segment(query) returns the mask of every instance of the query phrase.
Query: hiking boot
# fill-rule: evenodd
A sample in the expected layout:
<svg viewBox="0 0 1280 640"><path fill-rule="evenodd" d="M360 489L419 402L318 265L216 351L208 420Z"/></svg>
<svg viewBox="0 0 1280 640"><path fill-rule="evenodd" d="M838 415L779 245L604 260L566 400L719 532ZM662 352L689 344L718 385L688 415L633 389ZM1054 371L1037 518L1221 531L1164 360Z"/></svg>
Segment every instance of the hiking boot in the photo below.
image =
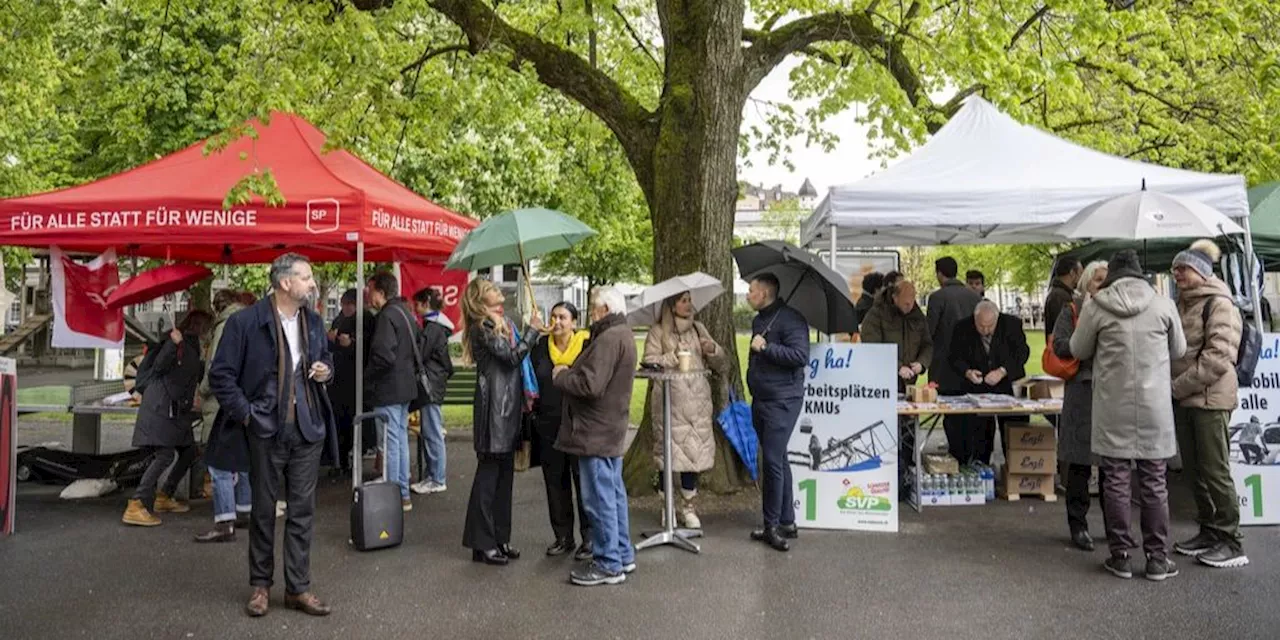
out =
<svg viewBox="0 0 1280 640"><path fill-rule="evenodd" d="M1157 558L1148 556L1145 575L1147 579L1158 582L1178 575L1179 571L1175 563L1167 558Z"/></svg>
<svg viewBox="0 0 1280 640"><path fill-rule="evenodd" d="M681 489L681 493L679 497L679 504L677 508L678 520L685 528L697 530L702 528L700 520L696 513L695 506L697 495L697 490L687 490Z"/></svg>
<svg viewBox="0 0 1280 640"><path fill-rule="evenodd" d="M623 583L626 579L626 574L620 571L615 573L606 571L593 561L589 563L584 567L571 572L570 579L573 584L580 586L614 585Z"/></svg>
<svg viewBox="0 0 1280 640"><path fill-rule="evenodd" d="M185 513L190 511L189 505L183 502L177 500L162 492L157 492L154 505L154 511L157 513L164 513L168 512L177 513Z"/></svg>
<svg viewBox="0 0 1280 640"><path fill-rule="evenodd" d="M1216 535L1206 530L1202 529L1192 538L1186 541L1175 543L1174 548L1175 552L1184 555L1195 557L1208 552L1219 544L1220 538Z"/></svg>
<svg viewBox="0 0 1280 640"><path fill-rule="evenodd" d="M1130 558L1128 554L1111 555L1103 564L1103 568L1112 574L1123 579L1131 579L1133 575L1131 567Z"/></svg>
<svg viewBox="0 0 1280 640"><path fill-rule="evenodd" d="M1224 540L1217 543L1212 549L1197 556L1197 560L1203 564L1216 568L1234 568L1243 567L1249 564L1249 560L1243 551L1242 546L1237 542Z"/></svg>
<svg viewBox="0 0 1280 640"><path fill-rule="evenodd" d="M214 528L205 533L195 536L194 541L198 543L208 543L233 542L236 540L235 525L234 520L215 523Z"/></svg>
<svg viewBox="0 0 1280 640"><path fill-rule="evenodd" d="M122 518L122 522L127 525L153 527L161 525L161 520L155 516L144 506L140 500L132 499L128 501L127 508Z"/></svg>

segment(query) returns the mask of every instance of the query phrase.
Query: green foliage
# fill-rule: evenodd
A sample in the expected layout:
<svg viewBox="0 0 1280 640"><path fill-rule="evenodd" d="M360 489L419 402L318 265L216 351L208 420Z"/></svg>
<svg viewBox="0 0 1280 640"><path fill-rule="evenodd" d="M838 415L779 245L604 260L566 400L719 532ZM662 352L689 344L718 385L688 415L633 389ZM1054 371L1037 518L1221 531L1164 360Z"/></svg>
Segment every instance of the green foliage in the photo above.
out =
<svg viewBox="0 0 1280 640"><path fill-rule="evenodd" d="M735 331L740 332L749 332L752 328L752 323L757 312L748 304L742 303L734 305L733 314L733 323Z"/></svg>
<svg viewBox="0 0 1280 640"><path fill-rule="evenodd" d="M967 246L941 246L928 248L921 259L921 268L927 270L927 274L917 274L923 286L918 289L923 293L936 288L936 280L933 273L933 264L936 259L946 256L954 257L959 264L959 277L963 280L966 271L975 269L984 272L988 289L1001 283L1023 291L1036 292L1044 288L1049 279L1054 258L1064 248L1053 245L971 245Z"/></svg>

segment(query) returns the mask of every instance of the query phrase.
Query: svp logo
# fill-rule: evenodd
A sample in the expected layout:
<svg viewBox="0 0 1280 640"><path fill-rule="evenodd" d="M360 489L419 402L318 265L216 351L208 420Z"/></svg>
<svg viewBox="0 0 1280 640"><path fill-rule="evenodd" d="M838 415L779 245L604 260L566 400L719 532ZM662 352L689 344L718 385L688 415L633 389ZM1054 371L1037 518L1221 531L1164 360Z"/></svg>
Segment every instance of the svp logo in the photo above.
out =
<svg viewBox="0 0 1280 640"><path fill-rule="evenodd" d="M317 234L338 231L340 222L340 204L336 198L321 198L307 201L306 222L306 227L312 234Z"/></svg>
<svg viewBox="0 0 1280 640"><path fill-rule="evenodd" d="M851 486L837 501L837 505L841 510L858 511L886 512L892 510L892 504L886 497L866 494L861 487Z"/></svg>

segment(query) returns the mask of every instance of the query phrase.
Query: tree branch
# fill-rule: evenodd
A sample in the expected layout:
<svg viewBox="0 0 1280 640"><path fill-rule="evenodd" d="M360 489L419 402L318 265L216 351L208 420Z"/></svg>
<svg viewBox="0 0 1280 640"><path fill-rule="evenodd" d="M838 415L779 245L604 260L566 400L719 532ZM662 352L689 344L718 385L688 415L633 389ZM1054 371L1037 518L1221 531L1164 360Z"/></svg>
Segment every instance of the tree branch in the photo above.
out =
<svg viewBox="0 0 1280 640"><path fill-rule="evenodd" d="M768 73L791 54L804 51L818 41L841 41L853 43L868 51L893 49L883 33L872 23L871 18L862 13L848 13L832 12L814 15L794 21L770 31L744 29L743 38L752 44L744 52L744 95L749 94ZM899 79L899 85L911 86L908 97L918 93L920 84L914 70L901 64L904 77Z"/></svg>
<svg viewBox="0 0 1280 640"><path fill-rule="evenodd" d="M1041 6L1035 13L1022 23L1011 38L1009 43L1004 50L1011 51L1019 40L1027 31L1031 27L1049 12L1050 8L1047 4Z"/></svg>
<svg viewBox="0 0 1280 640"><path fill-rule="evenodd" d="M400 71L402 75L419 69L427 62L436 57L450 53L461 52L468 52L468 46L463 44L456 44L434 49L428 49L423 55L413 62L403 67Z"/></svg>
<svg viewBox="0 0 1280 640"><path fill-rule="evenodd" d="M572 52L510 25L482 0L429 0L429 5L461 29L470 43L469 50L473 55L496 44L514 53L516 63L525 60L533 64L540 82L559 91L599 117L618 138L642 183L652 179L652 168L649 164L656 141L656 115L644 107L639 101L605 73Z"/></svg>
<svg viewBox="0 0 1280 640"><path fill-rule="evenodd" d="M622 22L626 30L640 49L652 61L656 68L662 71L662 66L643 40L616 4L612 9Z"/></svg>

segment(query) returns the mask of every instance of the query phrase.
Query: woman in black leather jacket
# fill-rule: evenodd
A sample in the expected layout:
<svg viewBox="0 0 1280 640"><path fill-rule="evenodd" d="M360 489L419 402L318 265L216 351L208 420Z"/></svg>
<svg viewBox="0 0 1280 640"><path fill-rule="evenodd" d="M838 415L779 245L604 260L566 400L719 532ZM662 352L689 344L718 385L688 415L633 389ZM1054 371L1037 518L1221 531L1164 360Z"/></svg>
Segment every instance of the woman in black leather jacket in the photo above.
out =
<svg viewBox="0 0 1280 640"><path fill-rule="evenodd" d="M522 373L522 364L537 336L536 330L518 334L513 323L505 318L503 308L504 296L492 282L478 278L468 285L462 300L464 320L464 360L476 364L477 379L473 405L473 437L478 463L473 482L464 529L463 545L473 550L473 561L502 566L521 555L510 544L512 513L512 488L514 477L514 454L522 439L522 417L527 403ZM541 329L541 322L535 315L533 322L535 329Z"/></svg>

